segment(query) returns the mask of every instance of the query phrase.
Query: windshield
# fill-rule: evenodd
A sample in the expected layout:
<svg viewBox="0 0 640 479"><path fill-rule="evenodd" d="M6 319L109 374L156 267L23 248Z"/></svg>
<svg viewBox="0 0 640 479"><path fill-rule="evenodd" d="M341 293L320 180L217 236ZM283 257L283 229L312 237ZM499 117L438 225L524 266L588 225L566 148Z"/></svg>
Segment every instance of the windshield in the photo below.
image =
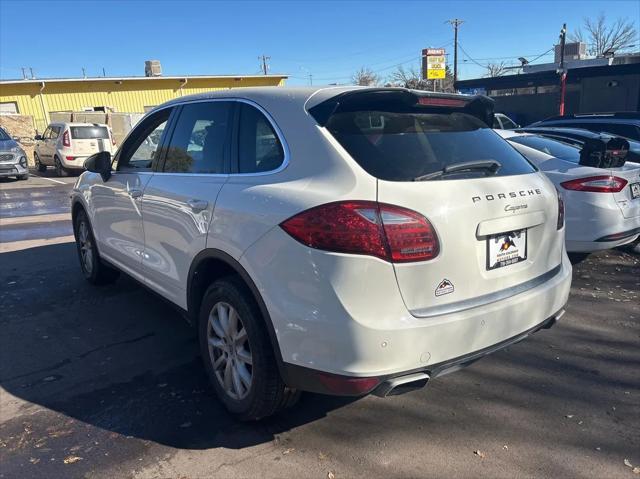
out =
<svg viewBox="0 0 640 479"><path fill-rule="evenodd" d="M524 157L479 119L467 113L455 112L431 113L369 110L334 113L325 126L355 160L370 174L380 179L394 181L410 181L461 163L491 161L500 163L498 170L489 172L486 168L456 173L455 177L502 176L531 173L535 170ZM443 175L437 178L445 179L452 177Z"/></svg>
<svg viewBox="0 0 640 479"><path fill-rule="evenodd" d="M72 139L108 139L109 137L108 131L107 127L99 126L93 127L95 126L88 127L70 127Z"/></svg>
<svg viewBox="0 0 640 479"><path fill-rule="evenodd" d="M4 141L12 139L11 138L5 131L4 129L0 128L0 141Z"/></svg>
<svg viewBox="0 0 640 479"><path fill-rule="evenodd" d="M527 135L525 136L516 136L508 138L509 141L527 146L557 158L575 163L579 163L580 157L580 148L576 146L556 140L532 135Z"/></svg>

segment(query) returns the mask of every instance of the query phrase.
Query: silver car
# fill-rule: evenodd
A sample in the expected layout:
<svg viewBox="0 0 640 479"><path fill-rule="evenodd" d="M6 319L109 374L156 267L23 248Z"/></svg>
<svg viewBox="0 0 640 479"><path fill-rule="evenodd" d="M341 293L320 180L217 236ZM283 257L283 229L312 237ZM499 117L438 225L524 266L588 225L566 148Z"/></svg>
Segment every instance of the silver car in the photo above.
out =
<svg viewBox="0 0 640 479"><path fill-rule="evenodd" d="M16 141L10 137L4 129L0 128L0 177L15 177L19 180L28 180L29 173L26 154Z"/></svg>

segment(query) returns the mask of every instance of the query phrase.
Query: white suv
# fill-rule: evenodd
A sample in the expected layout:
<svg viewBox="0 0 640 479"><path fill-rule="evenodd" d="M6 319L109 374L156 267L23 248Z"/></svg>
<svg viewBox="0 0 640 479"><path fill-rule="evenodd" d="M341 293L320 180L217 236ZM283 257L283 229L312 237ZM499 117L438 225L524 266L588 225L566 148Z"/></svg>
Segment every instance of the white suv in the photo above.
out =
<svg viewBox="0 0 640 479"><path fill-rule="evenodd" d="M563 314L571 283L571 266L564 250L563 206L552 183L490 128L493 106L489 98L434 94L395 88L336 87L319 89L251 88L222 91L177 99L152 110L132 131L115 156L115 171L106 152L91 157L72 194L72 214L82 272L91 283L112 281L120 269L179 307L197 328L204 365L218 395L228 409L244 419L262 418L293 402L300 390L356 396L372 393L382 396L408 391L553 324Z"/></svg>
<svg viewBox="0 0 640 479"><path fill-rule="evenodd" d="M76 123L51 123L43 134L35 137L37 141L34 150L34 160L38 171L43 172L50 166L54 166L57 176L66 176L70 173L83 171L84 161L93 154L104 151L112 153L115 146L115 142L108 126L104 124Z"/></svg>

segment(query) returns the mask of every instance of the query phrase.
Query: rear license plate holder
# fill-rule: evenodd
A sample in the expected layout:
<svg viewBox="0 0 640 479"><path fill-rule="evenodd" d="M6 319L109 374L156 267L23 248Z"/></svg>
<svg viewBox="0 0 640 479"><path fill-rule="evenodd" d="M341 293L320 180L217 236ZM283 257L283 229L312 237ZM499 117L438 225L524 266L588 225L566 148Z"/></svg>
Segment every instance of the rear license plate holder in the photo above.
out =
<svg viewBox="0 0 640 479"><path fill-rule="evenodd" d="M522 229L489 236L486 241L487 260L486 265L488 271L518 263L527 259L527 229Z"/></svg>
<svg viewBox="0 0 640 479"><path fill-rule="evenodd" d="M636 182L638 183L634 183L630 184L630 188L632 199L640 198L640 182Z"/></svg>

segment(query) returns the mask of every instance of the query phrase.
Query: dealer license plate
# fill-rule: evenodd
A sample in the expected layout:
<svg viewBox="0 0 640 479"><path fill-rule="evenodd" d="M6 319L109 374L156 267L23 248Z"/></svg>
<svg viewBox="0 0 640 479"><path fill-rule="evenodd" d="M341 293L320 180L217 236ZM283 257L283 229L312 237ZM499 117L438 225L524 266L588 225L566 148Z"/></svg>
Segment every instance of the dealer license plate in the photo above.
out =
<svg viewBox="0 0 640 479"><path fill-rule="evenodd" d="M514 264L527 259L527 229L512 231L490 236L487 240L487 269L491 270Z"/></svg>

